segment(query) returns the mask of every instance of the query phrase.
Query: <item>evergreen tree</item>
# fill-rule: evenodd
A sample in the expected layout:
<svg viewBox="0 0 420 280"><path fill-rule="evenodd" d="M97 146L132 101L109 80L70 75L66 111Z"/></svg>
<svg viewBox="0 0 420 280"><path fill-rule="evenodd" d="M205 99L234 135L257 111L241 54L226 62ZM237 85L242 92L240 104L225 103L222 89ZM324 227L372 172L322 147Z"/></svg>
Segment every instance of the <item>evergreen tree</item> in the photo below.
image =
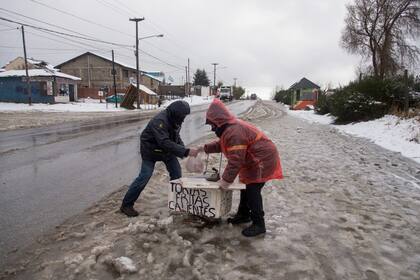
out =
<svg viewBox="0 0 420 280"><path fill-rule="evenodd" d="M206 86L206 87L210 85L210 81L205 70L203 69L204 70L197 69L194 75L194 78L193 85L197 85Z"/></svg>
<svg viewBox="0 0 420 280"><path fill-rule="evenodd" d="M245 89L240 86L236 87L233 87L233 95L236 100L238 100L242 97L245 92Z"/></svg>

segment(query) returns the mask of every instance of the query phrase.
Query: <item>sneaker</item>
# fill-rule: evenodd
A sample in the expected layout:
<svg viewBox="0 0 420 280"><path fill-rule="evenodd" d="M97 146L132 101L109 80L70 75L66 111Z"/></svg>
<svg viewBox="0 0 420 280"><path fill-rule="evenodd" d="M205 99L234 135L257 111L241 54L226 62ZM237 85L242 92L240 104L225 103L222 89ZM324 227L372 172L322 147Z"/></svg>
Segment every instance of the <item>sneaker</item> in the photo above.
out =
<svg viewBox="0 0 420 280"><path fill-rule="evenodd" d="M242 231L242 234L247 237L253 237L262 234L264 234L266 231L265 225L258 225L253 223L252 225L246 228Z"/></svg>
<svg viewBox="0 0 420 280"><path fill-rule="evenodd" d="M129 217L135 217L139 215L139 213L132 207L134 206L121 206L120 209L120 211Z"/></svg>
<svg viewBox="0 0 420 280"><path fill-rule="evenodd" d="M246 223L250 222L251 220L249 216L235 215L236 216L227 219L227 222L233 225L239 224Z"/></svg>

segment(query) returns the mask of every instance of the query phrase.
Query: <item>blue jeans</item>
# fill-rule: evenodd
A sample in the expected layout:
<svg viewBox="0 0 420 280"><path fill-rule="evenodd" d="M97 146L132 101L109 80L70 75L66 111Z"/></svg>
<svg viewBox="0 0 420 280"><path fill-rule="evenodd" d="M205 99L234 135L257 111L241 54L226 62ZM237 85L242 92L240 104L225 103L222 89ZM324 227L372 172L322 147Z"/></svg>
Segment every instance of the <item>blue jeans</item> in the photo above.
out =
<svg viewBox="0 0 420 280"><path fill-rule="evenodd" d="M123 200L122 205L124 207L132 207L137 200L143 190L147 184L153 174L154 169L156 161L145 160L143 159L141 168L140 172L138 176L131 184ZM174 180L182 177L181 167L176 157L174 155L167 160L163 161L170 176L170 180Z"/></svg>

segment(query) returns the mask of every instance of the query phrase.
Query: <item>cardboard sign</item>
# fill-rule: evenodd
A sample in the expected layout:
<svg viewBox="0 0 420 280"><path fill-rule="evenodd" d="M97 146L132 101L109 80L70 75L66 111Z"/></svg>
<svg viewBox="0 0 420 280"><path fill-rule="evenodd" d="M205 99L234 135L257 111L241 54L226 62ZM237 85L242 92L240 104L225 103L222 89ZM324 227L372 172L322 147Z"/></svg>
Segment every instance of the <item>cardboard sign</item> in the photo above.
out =
<svg viewBox="0 0 420 280"><path fill-rule="evenodd" d="M168 193L168 207L171 211L188 213L194 215L211 218L218 218L229 213L231 209L232 201L232 194L234 189L242 189L245 187L236 185L232 186L232 190L225 191L219 189L217 183L207 181L203 178L182 178L179 180L171 181Z"/></svg>

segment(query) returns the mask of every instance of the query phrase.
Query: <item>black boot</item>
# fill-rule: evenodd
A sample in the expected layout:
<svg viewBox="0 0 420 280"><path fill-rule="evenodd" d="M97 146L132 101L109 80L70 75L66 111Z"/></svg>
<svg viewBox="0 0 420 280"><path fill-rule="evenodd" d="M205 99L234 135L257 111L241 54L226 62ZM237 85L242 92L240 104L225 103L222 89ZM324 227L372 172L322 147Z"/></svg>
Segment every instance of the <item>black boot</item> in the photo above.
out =
<svg viewBox="0 0 420 280"><path fill-rule="evenodd" d="M139 215L139 213L132 207L134 206L121 206L120 209L120 211L129 217L135 217Z"/></svg>
<svg viewBox="0 0 420 280"><path fill-rule="evenodd" d="M247 223L251 221L250 217L246 215L236 214L235 216L227 219L227 222L232 224L233 225L241 224L243 223Z"/></svg>
<svg viewBox="0 0 420 280"><path fill-rule="evenodd" d="M266 232L265 223L263 222L261 223L254 223L250 226L246 228L242 231L242 234L247 237L253 237L258 235L263 234Z"/></svg>

